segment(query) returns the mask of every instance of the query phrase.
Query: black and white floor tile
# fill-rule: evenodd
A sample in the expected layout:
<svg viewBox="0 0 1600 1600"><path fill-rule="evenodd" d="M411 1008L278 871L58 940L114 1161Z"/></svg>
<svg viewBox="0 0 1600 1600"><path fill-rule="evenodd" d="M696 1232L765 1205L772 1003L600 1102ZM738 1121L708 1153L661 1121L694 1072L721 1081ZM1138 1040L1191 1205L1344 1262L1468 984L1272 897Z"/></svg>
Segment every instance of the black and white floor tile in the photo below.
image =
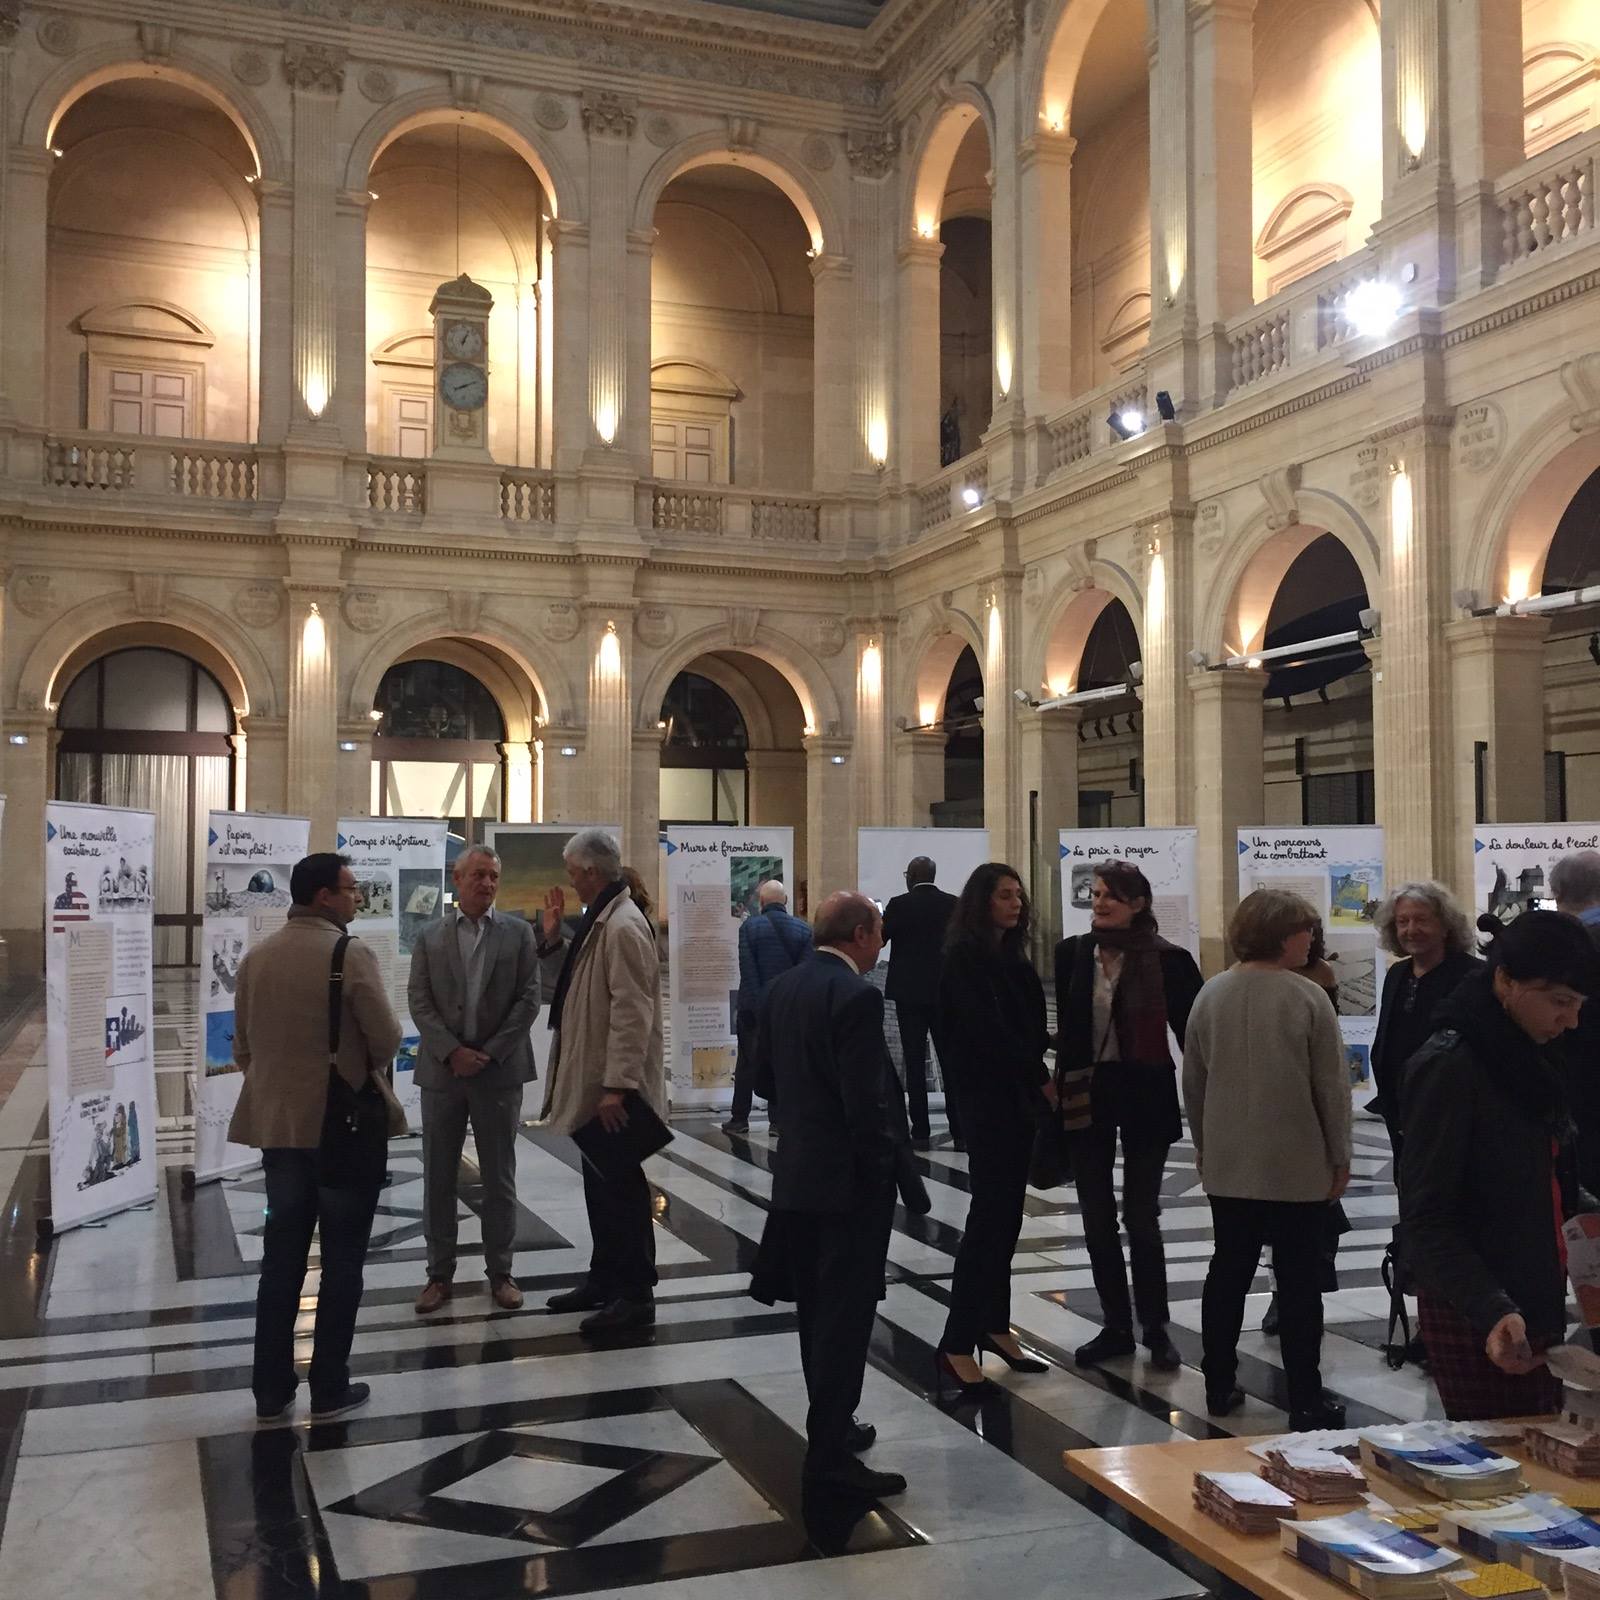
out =
<svg viewBox="0 0 1600 1600"><path fill-rule="evenodd" d="M567 1143L526 1128L519 1156L516 1269L529 1297L521 1313L495 1311L470 1256L479 1239L471 1145L462 1172L462 1260L456 1300L425 1323L410 1308L423 1275L418 1142L396 1142L366 1280L353 1367L372 1387L372 1404L347 1420L312 1427L302 1405L290 1425L257 1428L247 1381L263 1195L258 1173L184 1193L180 1141L165 1139L159 1203L33 1249L35 1209L43 1202L44 1069L36 1060L0 1117L0 1595L55 1600L114 1591L123 1600L465 1600L519 1594L802 1600L886 1592L1134 1600L1235 1593L1224 1580L1070 1479L1059 1463L1063 1448L1216 1436L1195 1365L1164 1375L1137 1358L1082 1372L1070 1360L1098 1318L1075 1199L1069 1191L1032 1194L1013 1270L1013 1325L1053 1366L1041 1378L995 1374L1004 1393L978 1410L947 1414L932 1403L933 1358L967 1201L964 1157L942 1147L922 1158L935 1202L930 1218L899 1217L861 1411L880 1431L870 1462L908 1476L908 1494L876 1507L821 1499L801 1489L805 1399L791 1314L748 1299L748 1270L768 1204L772 1144L759 1120L748 1138L728 1139L711 1116L680 1117L672 1146L651 1164L662 1280L656 1329L598 1348L577 1335L578 1317L543 1313L543 1298L581 1276L590 1246L574 1154ZM1433 1392L1414 1367L1391 1373L1379 1355L1388 1303L1378 1271L1395 1210L1384 1129L1364 1119L1337 1294L1328 1296L1325 1375L1358 1420L1429 1415ZM1209 1254L1208 1214L1186 1145L1170 1160L1164 1202L1177 1344L1197 1363L1199 1292ZM1229 1429L1268 1433L1285 1423L1277 1346L1252 1330L1241 1345L1248 1404ZM315 1258L301 1327L308 1356Z"/></svg>

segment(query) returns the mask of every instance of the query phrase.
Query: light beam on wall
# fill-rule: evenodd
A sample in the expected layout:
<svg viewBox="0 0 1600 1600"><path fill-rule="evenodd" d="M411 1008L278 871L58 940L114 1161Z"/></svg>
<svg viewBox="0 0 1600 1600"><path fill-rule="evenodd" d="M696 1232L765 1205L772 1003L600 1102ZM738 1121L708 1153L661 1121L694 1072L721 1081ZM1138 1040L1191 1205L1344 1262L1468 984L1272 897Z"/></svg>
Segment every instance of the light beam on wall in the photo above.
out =
<svg viewBox="0 0 1600 1600"><path fill-rule="evenodd" d="M1391 551L1394 558L1402 558L1408 553L1412 535L1413 513L1413 498L1412 487L1408 472L1402 466L1392 475L1390 489L1390 523Z"/></svg>
<svg viewBox="0 0 1600 1600"><path fill-rule="evenodd" d="M601 637L598 655L598 667L603 677L620 678L622 671L620 644L617 636L614 622L608 621L605 632Z"/></svg>
<svg viewBox="0 0 1600 1600"><path fill-rule="evenodd" d="M320 662L325 658L327 649L326 628L317 603L312 601L303 625L302 638L302 654L306 663Z"/></svg>
<svg viewBox="0 0 1600 1600"><path fill-rule="evenodd" d="M868 423L866 442L868 453L875 466L881 470L886 465L888 456L888 431L887 420L880 412L874 415Z"/></svg>
<svg viewBox="0 0 1600 1600"><path fill-rule="evenodd" d="M860 680L862 689L866 695L876 699L880 693L882 680L882 659L880 649L876 642L869 641L863 650L860 665Z"/></svg>
<svg viewBox="0 0 1600 1600"><path fill-rule="evenodd" d="M1147 617L1147 632L1158 628L1163 624L1166 604L1164 558L1159 548L1152 552L1146 603Z"/></svg>
<svg viewBox="0 0 1600 1600"><path fill-rule="evenodd" d="M616 439L618 423L617 407L614 401L608 398L603 400L597 405L594 418L597 435L607 447L613 446Z"/></svg>
<svg viewBox="0 0 1600 1600"><path fill-rule="evenodd" d="M1013 373L1013 364L1012 353L1007 334L1003 330L997 332L995 354L995 369L1000 396L1003 401L1009 394Z"/></svg>
<svg viewBox="0 0 1600 1600"><path fill-rule="evenodd" d="M302 390L302 397L309 415L315 419L321 417L326 409L330 396L327 375L314 367L306 376Z"/></svg>

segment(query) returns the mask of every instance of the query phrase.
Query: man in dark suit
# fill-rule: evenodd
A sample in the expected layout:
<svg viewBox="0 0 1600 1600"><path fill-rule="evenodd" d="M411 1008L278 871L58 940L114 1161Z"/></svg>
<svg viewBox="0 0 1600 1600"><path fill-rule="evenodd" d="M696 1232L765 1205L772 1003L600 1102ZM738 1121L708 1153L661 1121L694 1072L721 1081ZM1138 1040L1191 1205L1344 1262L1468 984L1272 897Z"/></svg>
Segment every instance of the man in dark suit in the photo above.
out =
<svg viewBox="0 0 1600 1600"><path fill-rule="evenodd" d="M748 1134L753 1090L755 1035L760 1004L775 979L807 959L812 949L812 931L803 920L788 913L786 888L782 882L773 878L760 884L758 891L759 913L741 922L738 941L740 978L736 1004L737 1051L733 1099L729 1118L721 1126L729 1134ZM769 1134L776 1134L778 1121L776 1100L768 1100Z"/></svg>
<svg viewBox="0 0 1600 1600"><path fill-rule="evenodd" d="M930 1140L927 1094L927 1041L931 1030L942 1066L945 1056L937 1027L939 978L946 931L958 900L935 886L936 864L925 855L911 859L904 872L908 892L890 899L883 913L883 933L891 951L885 993L895 1005L903 1053L911 1135L917 1148L927 1149ZM952 1095L945 1095L954 1148L964 1149Z"/></svg>
<svg viewBox="0 0 1600 1600"><path fill-rule="evenodd" d="M494 913L501 866L497 854L483 846L472 846L459 857L453 870L457 904L452 912L428 924L415 945L409 974L408 1004L419 1038L415 1078L421 1092L425 1238L428 1277L414 1308L420 1315L436 1311L452 1298L456 1258L459 1166L469 1118L482 1180L482 1237L491 1294L496 1306L510 1311L522 1306L523 1295L512 1273L516 1217L515 1151L524 1085L536 1075L529 1031L540 1010L541 976L533 928L525 921Z"/></svg>
<svg viewBox="0 0 1600 1600"><path fill-rule="evenodd" d="M853 1419L861 1392L872 1326L882 1291L898 1181L909 1207L925 1213L928 1199L908 1162L904 1118L883 1035L883 997L860 975L874 967L883 943L881 918L870 898L842 891L827 898L814 923L814 957L773 982L760 1013L757 1052L763 1077L771 1075L784 1110L784 1138L773 1159L772 1209L761 1249L769 1264L779 1255L797 1307L801 1353L809 1400L805 1479L877 1497L904 1492L903 1476L867 1469L852 1453L870 1447L876 1434Z"/></svg>

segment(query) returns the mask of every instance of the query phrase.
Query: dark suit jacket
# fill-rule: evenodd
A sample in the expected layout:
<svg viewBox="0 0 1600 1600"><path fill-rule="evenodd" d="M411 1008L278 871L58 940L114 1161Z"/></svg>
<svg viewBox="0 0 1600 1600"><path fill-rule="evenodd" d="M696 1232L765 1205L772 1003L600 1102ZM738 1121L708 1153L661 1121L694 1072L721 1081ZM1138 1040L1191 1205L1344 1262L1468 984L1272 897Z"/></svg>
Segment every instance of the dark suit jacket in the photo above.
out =
<svg viewBox="0 0 1600 1600"><path fill-rule="evenodd" d="M757 1049L761 1073L769 1079L782 1110L783 1138L773 1158L772 1206L777 1209L813 1213L850 1213L883 1197L897 1177L901 1151L909 1144L904 1103L896 1088L883 1030L884 1000L879 991L837 957L820 951L773 983L760 1010Z"/></svg>
<svg viewBox="0 0 1600 1600"><path fill-rule="evenodd" d="M930 1009L937 1007L944 942L957 897L926 883L890 899L883 912L883 934L890 948L885 996L899 1004Z"/></svg>
<svg viewBox="0 0 1600 1600"><path fill-rule="evenodd" d="M1182 1133L1174 1063L1170 1059L1157 1063L1108 1062L1094 1071L1091 1092L1091 1112L1096 1124L1113 1124L1133 1133L1174 1142ZM1094 967L1098 942L1092 932L1061 940L1055 954L1058 1027L1057 1042L1058 1062L1067 1069L1080 1069L1094 1062L1098 1041L1094 1037L1093 1007ZM1191 954L1179 946L1162 952L1160 957L1168 1021L1181 1049L1190 1012L1204 980Z"/></svg>
<svg viewBox="0 0 1600 1600"><path fill-rule="evenodd" d="M1411 963L1407 957L1392 964L1384 974L1378 1020L1370 1057L1377 1108L1392 1132L1399 1126L1402 1081L1406 1058L1392 1059L1392 1026L1399 1013L1399 996ZM1420 981L1416 1006L1428 1020L1480 964L1475 956L1464 952L1451 952ZM1424 1042L1434 1030L1431 1021L1419 1031Z"/></svg>
<svg viewBox="0 0 1600 1600"><path fill-rule="evenodd" d="M457 1081L447 1064L451 1051L464 1043L482 1050L493 1059L473 1080L486 1088L509 1088L532 1080L536 1074L529 1032L541 1009L541 976L533 928L527 921L497 912L485 937L482 988L477 1011L477 1040L460 1035L467 988L453 909L427 926L413 949L408 985L408 1005L420 1038L415 1076L418 1088L443 1089Z"/></svg>
<svg viewBox="0 0 1600 1600"><path fill-rule="evenodd" d="M1600 1195L1600 999L1590 998L1580 1012L1578 1025L1561 1038L1558 1045L1564 1081L1577 1130L1577 1155L1580 1177L1585 1188ZM1600 924L1585 923L1585 928L1596 947L1600 951Z"/></svg>

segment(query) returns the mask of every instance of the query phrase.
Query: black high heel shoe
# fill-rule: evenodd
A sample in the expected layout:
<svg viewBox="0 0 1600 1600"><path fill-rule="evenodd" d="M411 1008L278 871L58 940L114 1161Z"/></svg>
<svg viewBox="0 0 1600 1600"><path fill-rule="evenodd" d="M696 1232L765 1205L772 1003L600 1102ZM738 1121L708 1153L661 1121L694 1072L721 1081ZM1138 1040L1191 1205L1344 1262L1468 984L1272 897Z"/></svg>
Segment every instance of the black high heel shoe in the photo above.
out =
<svg viewBox="0 0 1600 1600"><path fill-rule="evenodd" d="M954 1368L946 1351L936 1350L935 1404L942 1407L946 1404L946 1378L953 1379L957 1387L949 1399L952 1404L976 1403L1000 1392L999 1386L984 1377L970 1382L961 1378Z"/></svg>
<svg viewBox="0 0 1600 1600"><path fill-rule="evenodd" d="M1024 1355L1013 1357L995 1343L989 1335L983 1335L978 1342L979 1353L991 1353L1000 1358L1012 1372L1041 1373L1049 1371L1049 1363Z"/></svg>

